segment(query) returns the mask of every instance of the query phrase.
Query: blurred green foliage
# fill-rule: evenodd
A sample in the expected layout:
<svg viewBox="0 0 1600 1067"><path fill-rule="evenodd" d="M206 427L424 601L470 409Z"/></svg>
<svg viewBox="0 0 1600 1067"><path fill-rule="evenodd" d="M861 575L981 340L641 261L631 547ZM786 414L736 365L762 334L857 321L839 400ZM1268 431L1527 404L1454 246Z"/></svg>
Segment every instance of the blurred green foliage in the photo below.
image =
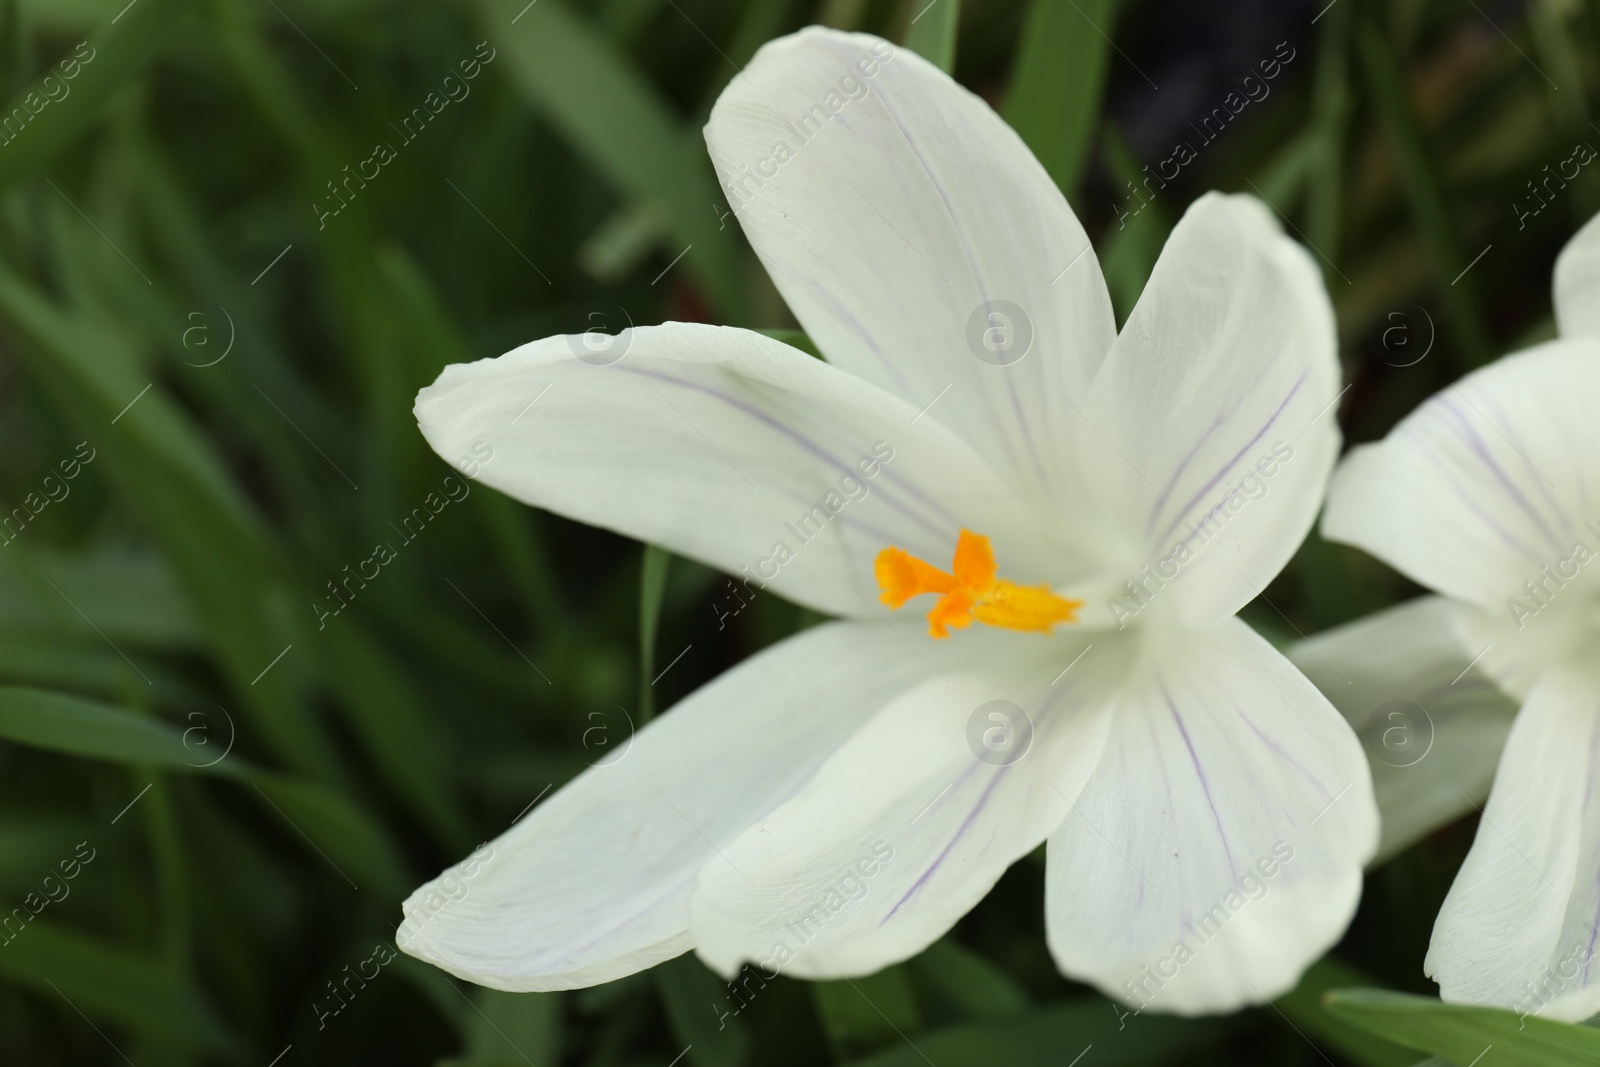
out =
<svg viewBox="0 0 1600 1067"><path fill-rule="evenodd" d="M0 92L17 108L0 128L0 628L0 902L35 914L0 946L0 1059L7 1063L605 1065L974 1064L1126 1064L1400 1064L1457 1050L1461 1028L1413 1002L1346 996L1324 1011L1322 992L1358 984L1429 993L1419 968L1433 916L1472 832L1455 826L1376 871L1347 941L1281 1003L1216 1021L1131 1016L1056 974L1043 945L1040 864L1022 862L953 934L919 958L857 983L774 982L743 1009L693 957L581 993L514 996L467 987L406 957L384 960L406 891L493 835L645 719L742 657L816 620L770 597L716 628L712 572L474 489L405 534L402 524L450 472L415 432L410 401L442 368L552 333L680 318L785 330L794 326L725 210L698 133L718 92L763 41L814 20L905 40L993 102L1027 139L1084 219L1124 316L1184 203L1207 188L1257 192L1319 253L1336 306L1350 387L1339 408L1351 440L1376 438L1422 398L1489 357L1552 333L1547 281L1556 249L1600 204L1600 170L1589 169L1533 212L1528 184L1600 131L1592 122L1600 12L1583 0L1467 5L1426 0L1181 5L1142 0L575 0L0 0ZM1314 537L1247 618L1278 640L1332 625L1413 592L1389 571ZM1202 115L1281 39L1297 51L1271 99L1205 151L1150 208L1127 220L1128 182L1170 151L1162 134ZM1552 1046L1496 1062L1595 1062L1581 1032ZM403 544L373 580L344 584L380 542ZM473 63L466 96L428 104ZM349 985L351 969L383 959L380 977ZM1471 1024L1514 1046L1491 1018ZM66 878L80 844L95 855Z"/></svg>

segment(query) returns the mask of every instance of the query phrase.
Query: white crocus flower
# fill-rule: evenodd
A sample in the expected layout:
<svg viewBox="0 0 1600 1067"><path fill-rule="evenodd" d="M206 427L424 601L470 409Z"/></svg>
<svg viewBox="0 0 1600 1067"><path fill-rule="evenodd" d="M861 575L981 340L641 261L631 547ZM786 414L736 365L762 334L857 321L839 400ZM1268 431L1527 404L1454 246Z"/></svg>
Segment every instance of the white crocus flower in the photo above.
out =
<svg viewBox="0 0 1600 1067"><path fill-rule="evenodd" d="M1377 444L1354 449L1335 477L1323 528L1327 537L1359 546L1449 599L1431 610L1491 678L1522 704L1506 740L1474 844L1438 915L1424 968L1448 1001L1489 1004L1574 1021L1600 1012L1600 850L1600 676L1594 653L1600 630L1600 343L1600 223L1587 224L1560 255L1555 269L1555 306L1560 338L1499 360L1432 397ZM1453 773L1471 774L1473 766L1433 766L1424 760L1412 772L1441 792L1470 790ZM1393 626L1386 638L1397 649L1432 642L1427 637ZM1485 737L1493 738L1492 719L1484 715Z"/></svg>
<svg viewBox="0 0 1600 1067"><path fill-rule="evenodd" d="M416 404L426 439L448 460L494 452L480 479L523 501L651 542L738 576L741 599L775 593L837 618L752 657L644 728L620 757L589 770L506 831L471 880L449 875L412 896L398 940L407 951L477 983L515 991L569 988L612 980L690 950L727 976L742 965L811 978L863 975L914 955L949 930L1015 862L1045 842L1048 943L1062 971L1129 1003L1178 1012L1222 1011L1284 992L1348 925L1378 830L1367 765L1349 727L1300 672L1233 615L1282 569L1313 520L1338 448L1333 321L1315 267L1256 200L1208 195L1181 219L1121 335L1084 231L1042 167L990 107L923 60L873 37L812 29L767 45L721 96L705 133L717 171L752 245L827 363L751 331L682 323L632 329L613 339L548 337L493 360L450 367Z"/></svg>

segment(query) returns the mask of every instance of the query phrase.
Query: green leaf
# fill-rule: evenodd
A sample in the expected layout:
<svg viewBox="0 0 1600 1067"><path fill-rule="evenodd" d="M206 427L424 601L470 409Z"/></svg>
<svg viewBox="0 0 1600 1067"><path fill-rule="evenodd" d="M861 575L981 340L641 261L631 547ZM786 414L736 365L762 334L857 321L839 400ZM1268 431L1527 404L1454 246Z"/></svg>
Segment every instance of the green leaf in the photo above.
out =
<svg viewBox="0 0 1600 1067"><path fill-rule="evenodd" d="M44 75L5 108L4 116L14 116L20 107L24 116L37 114L0 147L0 190L41 168L91 124L119 94L128 93L128 81L162 42L183 26L194 0L145 0L88 36L87 47L88 64L78 60L76 76L63 82L61 69L53 64L49 71L68 91L60 100L50 100L35 112L23 105L31 93L36 101L47 98L38 90ZM76 47L58 62L71 61L77 54Z"/></svg>
<svg viewBox="0 0 1600 1067"><path fill-rule="evenodd" d="M654 968L653 975L676 1042L689 1047L685 1060L694 1067L740 1067L749 1062L750 1038L742 1021L737 1016L742 1003L723 981L690 952ZM747 997L759 997L764 982L754 965L748 965L736 980L744 982ZM751 989L750 982L760 983Z"/></svg>
<svg viewBox="0 0 1600 1067"><path fill-rule="evenodd" d="M1328 957L1312 966L1294 990L1274 1001L1278 1013L1267 1012L1274 1021L1286 1021L1303 1036L1326 1044L1360 1067L1411 1067L1415 1055L1390 1042L1376 1039L1368 1033L1351 1027L1342 1020L1329 1015L1322 1009L1322 997L1332 988L1366 982L1369 978L1357 970Z"/></svg>
<svg viewBox="0 0 1600 1067"><path fill-rule="evenodd" d="M519 1067L528 1063L555 1064L560 1060L562 1041L562 994L558 992L514 994L490 989L477 989L473 1001L476 1010L468 1010L464 1016L468 1058L456 1062L461 1067Z"/></svg>
<svg viewBox="0 0 1600 1067"><path fill-rule="evenodd" d="M1101 266L1119 321L1126 321L1150 276L1171 228L1168 214L1160 202L1146 202L1137 195L1124 192L1119 196L1117 225L1105 242L1101 257ZM1138 186L1140 177L1138 165L1118 130L1108 122L1103 139L1108 167L1119 190Z"/></svg>
<svg viewBox="0 0 1600 1067"><path fill-rule="evenodd" d="M149 691L156 703L202 702L206 699L193 685L149 663L141 663L137 670L113 648L100 641L98 647L83 647L56 633L6 628L0 630L0 682L50 688L70 689L104 697L118 698L134 688L146 689L146 677L150 683Z"/></svg>
<svg viewBox="0 0 1600 1067"><path fill-rule="evenodd" d="M1136 1016L1108 1001L1097 999L1069 1002L999 1023L953 1027L916 1035L894 1047L864 1059L850 1061L847 1067L925 1067L930 1062L942 1067L1067 1067L1076 1056L1083 1056L1084 1067L1136 1067L1163 1062L1165 1057L1191 1056L1225 1036L1234 1025L1230 1020L1203 1019L1193 1020L1160 1015Z"/></svg>
<svg viewBox="0 0 1600 1067"><path fill-rule="evenodd" d="M856 1054L900 1042L920 1029L920 1013L905 965L897 965L866 977L814 983L811 988L824 1030L834 1048L843 1055Z"/></svg>
<svg viewBox="0 0 1600 1067"><path fill-rule="evenodd" d="M935 943L908 963L912 973L924 985L930 987L973 1021L991 1021L1025 1013L1031 1005L1031 998L1020 984L997 965L947 937Z"/></svg>
<svg viewBox="0 0 1600 1067"><path fill-rule="evenodd" d="M189 761L202 762L185 750L180 733L161 723L107 705L44 690L8 686L0 688L0 739L74 756L162 768L195 769Z"/></svg>
<svg viewBox="0 0 1600 1067"><path fill-rule="evenodd" d="M1306 219L1307 239L1330 260L1336 260L1339 255L1344 173L1343 159L1351 96L1349 85L1349 17L1353 5L1345 4L1328 11L1322 21L1315 69L1310 133L1315 147L1315 157L1309 171ZM1326 276L1336 275L1328 261L1321 261Z"/></svg>
<svg viewBox="0 0 1600 1067"><path fill-rule="evenodd" d="M1276 212L1287 214L1293 210L1313 167L1318 161L1320 146L1313 131L1307 131L1289 139L1267 160L1260 166L1254 179L1255 191Z"/></svg>
<svg viewBox="0 0 1600 1067"><path fill-rule="evenodd" d="M1584 81L1579 55L1581 46L1574 38L1568 27L1569 20L1576 12L1558 0L1535 0L1527 6L1530 25L1541 61L1540 83L1548 94L1551 108L1563 130L1577 134L1588 117L1583 89ZM1559 90L1560 85L1567 85L1570 90L1564 93Z"/></svg>
<svg viewBox="0 0 1600 1067"><path fill-rule="evenodd" d="M409 881L387 835L362 812L343 797L316 783L262 771L248 773L250 790L266 802L264 806L287 822L291 835L311 848L355 891L365 881L367 889L392 896L403 892Z"/></svg>
<svg viewBox="0 0 1600 1067"><path fill-rule="evenodd" d="M155 959L36 917L0 948L0 980L34 990L41 997L61 1005L68 1016L82 1015L153 1035L187 1050L230 1048L234 1043L193 990L183 985Z"/></svg>
<svg viewBox="0 0 1600 1067"><path fill-rule="evenodd" d="M739 253L728 229L718 229L715 208L723 199L703 147L681 136L681 121L661 95L613 45L559 0L544 0L528 6L521 0L478 0L484 26L493 44L504 51L510 75L527 100L620 195L652 208L687 250L680 267L697 277L725 320L738 318L741 305Z"/></svg>
<svg viewBox="0 0 1600 1067"><path fill-rule="evenodd" d="M285 670L262 671L290 642L263 617L273 598L283 596L278 567L264 543L263 528L198 429L149 377L121 331L76 308L69 311L14 274L0 270L0 316L11 323L24 342L15 346L25 368L96 450L95 469L148 521L205 619L208 644L229 675L245 709L267 743L293 766L329 780L338 776L338 763L323 727L285 682Z"/></svg>
<svg viewBox="0 0 1600 1067"><path fill-rule="evenodd" d="M1459 1065L1472 1064L1492 1046L1492 1056L1486 1060L1500 1067L1570 1067L1581 1064L1600 1064L1600 1030L1497 1009L1444 1003L1431 998L1379 989L1349 989L1330 992L1323 998L1326 1011L1368 1032L1413 1049L1433 1054Z"/></svg>
<svg viewBox="0 0 1600 1067"><path fill-rule="evenodd" d="M653 686L656 640L664 590L672 557L668 551L655 545L645 545L642 558L639 603L640 665L638 724L643 725L653 715L654 701Z"/></svg>
<svg viewBox="0 0 1600 1067"><path fill-rule="evenodd" d="M25 547L20 544L0 556L0 627L41 628L103 645L105 640L157 648L191 651L203 646L203 631L192 604L164 559L150 552L100 552L90 555L71 555L46 548L16 557Z"/></svg>
<svg viewBox="0 0 1600 1067"><path fill-rule="evenodd" d="M257 768L233 754L212 763L214 739L208 736L205 749L185 744L185 734L166 724L106 704L42 690L9 686L0 688L0 739L78 757L104 760L127 765L241 779L250 785L248 791L289 824L292 832L344 876L346 864L354 876L376 882L378 890L397 891L408 880L388 838L355 805L321 785Z"/></svg>
<svg viewBox="0 0 1600 1067"><path fill-rule="evenodd" d="M1414 116L1402 73L1385 36L1375 25L1363 24L1358 31L1358 45L1375 107L1385 128L1410 208L1434 269L1437 287L1448 311L1463 360L1462 371L1482 365L1494 355L1476 284L1468 269L1477 263L1463 255L1438 176Z"/></svg>
<svg viewBox="0 0 1600 1067"><path fill-rule="evenodd" d="M948 74L954 70L958 26L960 19L960 0L907 0L910 21L904 39L904 45L927 59Z"/></svg>
<svg viewBox="0 0 1600 1067"><path fill-rule="evenodd" d="M1024 21L1012 84L1004 106L1003 116L1027 144L1068 199L1074 199L1098 130L1111 44L1106 35L1113 31L1114 0L1034 0Z"/></svg>

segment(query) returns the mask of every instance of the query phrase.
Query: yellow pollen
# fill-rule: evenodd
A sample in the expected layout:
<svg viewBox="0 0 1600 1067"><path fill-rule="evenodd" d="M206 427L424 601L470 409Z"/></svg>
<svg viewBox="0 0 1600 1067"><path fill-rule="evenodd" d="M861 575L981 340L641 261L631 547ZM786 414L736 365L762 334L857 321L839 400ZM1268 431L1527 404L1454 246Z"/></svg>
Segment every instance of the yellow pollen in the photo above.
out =
<svg viewBox="0 0 1600 1067"><path fill-rule="evenodd" d="M875 559L875 574L882 591L881 601L896 610L911 598L928 592L941 595L928 614L930 633L935 638L948 638L950 628L965 628L975 620L992 626L1021 631L1048 633L1055 623L1072 622L1083 601L1059 597L1047 586L1022 586L997 578L997 566L988 537L963 529L958 538L951 573L946 573L894 546L884 548Z"/></svg>

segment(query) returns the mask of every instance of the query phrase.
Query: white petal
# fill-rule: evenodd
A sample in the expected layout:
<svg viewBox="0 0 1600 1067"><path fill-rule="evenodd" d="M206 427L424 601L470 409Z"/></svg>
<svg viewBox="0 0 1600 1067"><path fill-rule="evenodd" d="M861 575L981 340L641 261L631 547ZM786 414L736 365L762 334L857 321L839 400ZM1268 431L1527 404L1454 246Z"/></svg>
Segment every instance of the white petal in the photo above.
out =
<svg viewBox="0 0 1600 1067"><path fill-rule="evenodd" d="M1340 441L1333 410L1339 375L1332 315L1320 276L1305 251L1283 235L1265 207L1251 197L1209 194L1192 205L1174 229L1136 306L1092 388L1086 412L1091 424L1077 434L1082 461L1101 489L1106 518L1124 549L1114 583L1147 581L1142 568L1157 576L1144 589L1190 623L1226 618L1255 597L1290 558L1312 523Z"/></svg>
<svg viewBox="0 0 1600 1067"><path fill-rule="evenodd" d="M1556 318L1560 334L1567 339L1585 336L1600 337L1600 214L1589 220L1567 244L1557 259L1554 274L1554 299Z"/></svg>
<svg viewBox="0 0 1600 1067"><path fill-rule="evenodd" d="M871 973L923 950L984 896L1010 864L1039 845L1062 817L1092 766L1104 735L1104 679L1121 660L1115 648L1093 648L1056 685L1049 684L1083 649L1082 641L1038 641L1008 633L1009 657L996 657L988 669L944 673L890 702L833 756L801 793L739 838L703 870L690 909L698 954L713 968L731 975L743 960L799 977L847 977Z"/></svg>
<svg viewBox="0 0 1600 1067"><path fill-rule="evenodd" d="M765 45L719 98L705 133L722 186L752 245L795 315L831 362L895 392L974 443L995 465L1024 482L1055 482L1068 464L1072 410L1115 337L1109 296L1086 234L1048 175L1015 133L982 101L919 56L871 36L811 28Z"/></svg>
<svg viewBox="0 0 1600 1067"><path fill-rule="evenodd" d="M1304 970L1340 937L1354 912L1361 888L1362 864L1373 852L1379 830L1366 761L1349 726L1305 678L1241 621L1230 619L1210 627L1165 636L1150 669L1115 702L1112 730L1099 764L1069 817L1051 837L1047 861L1047 917L1050 948L1063 972L1131 1005L1184 1014L1224 1011L1271 998L1292 988Z"/></svg>
<svg viewBox="0 0 1600 1067"><path fill-rule="evenodd" d="M1536 688L1512 727L1474 844L1440 911L1424 966L1447 1001L1488 1004L1568 1021L1579 1021L1600 1010L1600 961L1594 961L1600 912L1600 791L1593 788L1600 761L1600 683L1593 671L1553 670Z"/></svg>
<svg viewBox="0 0 1600 1067"><path fill-rule="evenodd" d="M396 940L405 951L475 983L516 992L572 988L608 982L689 950L688 901L697 870L740 832L794 794L872 709L934 672L933 667L888 625L837 622L807 631L739 665L642 729L630 742L619 714L601 720L619 754L583 773L492 842L489 855L472 874L448 872L412 893Z"/></svg>
<svg viewBox="0 0 1600 1067"><path fill-rule="evenodd" d="M1286 655L1336 706L1356 731L1368 756L1382 822L1382 835L1375 863L1381 862L1431 832L1475 810L1486 799L1517 705L1482 671L1480 648L1467 645L1463 635L1463 616L1472 610L1440 597L1423 597L1319 634L1288 649Z"/></svg>
<svg viewBox="0 0 1600 1067"><path fill-rule="evenodd" d="M1004 486L961 441L902 401L787 345L748 331L692 324L635 328L610 339L621 359L604 367L583 361L584 336L545 338L496 359L448 367L417 399L416 413L424 435L439 455L470 470L478 458L476 478L527 503L664 546L760 585L767 578L775 592L829 613L873 617L877 591L871 563L879 550L893 543L937 565L947 566L962 526L992 534L1006 566L1036 572L1035 549L1014 539L1026 523L1005 518L1011 506L997 496Z"/></svg>
<svg viewBox="0 0 1600 1067"><path fill-rule="evenodd" d="M1400 423L1381 443L1354 449L1334 477L1323 522L1324 536L1363 548L1420 583L1453 598L1474 603L1513 622L1511 599L1526 597L1525 582L1544 582L1543 568L1556 566L1582 540L1592 552L1600 549L1600 538L1585 524L1600 517L1600 485L1590 488L1600 447L1600 422L1593 414L1600 391L1600 339L1584 338L1548 343L1496 361L1434 396Z"/></svg>

